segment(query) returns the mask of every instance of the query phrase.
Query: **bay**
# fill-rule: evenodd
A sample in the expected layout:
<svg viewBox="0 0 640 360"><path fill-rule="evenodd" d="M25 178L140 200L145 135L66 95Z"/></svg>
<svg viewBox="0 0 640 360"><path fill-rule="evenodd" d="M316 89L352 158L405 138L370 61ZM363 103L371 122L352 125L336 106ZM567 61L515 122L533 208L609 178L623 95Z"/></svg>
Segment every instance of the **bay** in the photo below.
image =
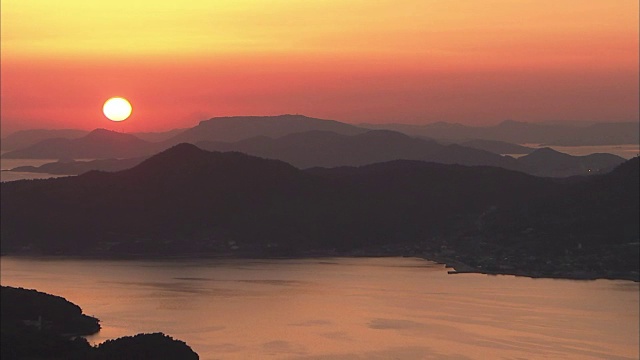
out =
<svg viewBox="0 0 640 360"><path fill-rule="evenodd" d="M604 280L584 281L465 274L449 275L443 265L416 258L348 258L265 260L230 259L162 260L152 261L1 257L1 284L30 288L64 297L82 307L85 313L100 318L103 329L87 339L94 344L110 339L142 332L161 332L186 342L204 359L447 359L528 358L571 359L637 359L639 343L639 285L633 282Z"/></svg>

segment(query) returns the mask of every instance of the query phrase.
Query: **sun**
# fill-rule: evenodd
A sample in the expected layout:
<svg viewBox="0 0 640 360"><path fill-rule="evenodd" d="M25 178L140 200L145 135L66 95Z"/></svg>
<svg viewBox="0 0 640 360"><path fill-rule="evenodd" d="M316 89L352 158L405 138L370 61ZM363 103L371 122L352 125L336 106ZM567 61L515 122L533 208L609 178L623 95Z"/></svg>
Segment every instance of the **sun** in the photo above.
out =
<svg viewBox="0 0 640 360"><path fill-rule="evenodd" d="M132 111L132 107L128 100L124 98L120 97L112 97L105 102L103 106L103 113L109 120L114 121L122 121L127 119L130 115Z"/></svg>

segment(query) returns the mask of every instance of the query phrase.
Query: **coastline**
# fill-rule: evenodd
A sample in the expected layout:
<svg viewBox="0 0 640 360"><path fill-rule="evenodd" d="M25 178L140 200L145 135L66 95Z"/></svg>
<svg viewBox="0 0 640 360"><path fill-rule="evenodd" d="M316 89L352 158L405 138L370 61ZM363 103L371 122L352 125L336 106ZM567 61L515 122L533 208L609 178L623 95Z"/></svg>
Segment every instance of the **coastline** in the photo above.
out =
<svg viewBox="0 0 640 360"><path fill-rule="evenodd" d="M434 262L442 265L446 268L449 275L471 274L494 275L505 275L538 279L591 280L620 280L640 282L640 277L638 272L627 273L613 272L602 273L585 271L578 269L571 271L536 270L510 269L485 269L471 265L454 257L433 253L418 252L412 253L396 252L366 251L359 250L343 253L328 251L316 251L290 256L273 256L262 254L214 253L166 254L149 256L149 254L103 254L67 255L57 254L53 255L41 254L0 254L0 259L4 257L25 258L45 260L62 260L67 259L71 260L152 261L183 260L200 260L204 259L221 260L283 260L306 259L349 258L357 258L412 257Z"/></svg>
<svg viewBox="0 0 640 360"><path fill-rule="evenodd" d="M526 277L534 279L553 279L576 280L623 280L627 281L640 282L640 276L638 272L628 274L620 273L609 273L605 274L596 272L589 272L580 270L576 270L569 272L560 272L530 271L514 269L502 270L490 270L477 268L457 260L446 257L426 255L424 259L436 262L442 264L447 268L452 268L447 273L451 275L464 274L503 275L507 275L521 277Z"/></svg>

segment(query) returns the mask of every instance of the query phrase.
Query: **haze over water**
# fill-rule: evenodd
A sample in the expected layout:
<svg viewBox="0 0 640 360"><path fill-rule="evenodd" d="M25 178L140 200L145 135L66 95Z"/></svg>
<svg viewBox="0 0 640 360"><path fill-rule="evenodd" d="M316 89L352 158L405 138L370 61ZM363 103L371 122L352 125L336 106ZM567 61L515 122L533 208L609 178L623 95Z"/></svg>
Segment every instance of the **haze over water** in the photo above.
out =
<svg viewBox="0 0 640 360"><path fill-rule="evenodd" d="M236 359L259 358L288 359L490 359L495 358L638 359L639 284L627 281L575 281L467 274L449 276L442 265L415 258L364 258L348 259L121 261L19 258L3 257L1 264L2 284L30 288L62 296L82 307L85 313L100 318L103 330L89 339L93 343L141 332L162 332L186 342L204 359Z"/></svg>

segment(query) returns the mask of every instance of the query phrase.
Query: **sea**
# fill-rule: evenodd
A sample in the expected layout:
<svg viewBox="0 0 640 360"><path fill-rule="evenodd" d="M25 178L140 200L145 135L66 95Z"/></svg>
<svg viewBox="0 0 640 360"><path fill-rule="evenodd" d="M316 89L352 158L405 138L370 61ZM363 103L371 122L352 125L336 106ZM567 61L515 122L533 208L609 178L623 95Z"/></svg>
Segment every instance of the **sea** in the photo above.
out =
<svg viewBox="0 0 640 360"><path fill-rule="evenodd" d="M5 285L34 289L61 296L81 306L84 312L101 320L102 330L88 339L93 345L118 337L143 333L161 332L185 342L205 360L214 359L639 359L639 283L617 280L584 281L473 274L449 274L444 265L418 258L331 258L258 260L254 259L97 260L93 259L4 257L0 259L0 282Z"/></svg>

